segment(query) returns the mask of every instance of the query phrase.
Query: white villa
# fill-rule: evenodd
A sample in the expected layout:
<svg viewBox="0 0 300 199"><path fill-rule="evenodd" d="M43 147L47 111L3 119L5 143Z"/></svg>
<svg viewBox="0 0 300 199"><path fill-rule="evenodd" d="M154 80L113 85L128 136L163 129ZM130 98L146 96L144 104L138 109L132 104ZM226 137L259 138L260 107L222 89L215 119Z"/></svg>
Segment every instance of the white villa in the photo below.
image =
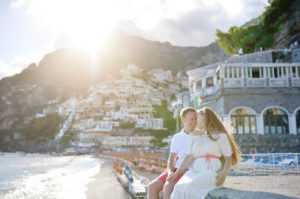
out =
<svg viewBox="0 0 300 199"><path fill-rule="evenodd" d="M194 98L194 105L197 109L207 106L215 110L222 119L230 126L234 126L234 133L239 134L300 134L300 63L298 57L300 57L300 49L278 50L272 50L260 52L234 57L225 62L204 66L187 72L189 79L189 88L192 101Z"/></svg>

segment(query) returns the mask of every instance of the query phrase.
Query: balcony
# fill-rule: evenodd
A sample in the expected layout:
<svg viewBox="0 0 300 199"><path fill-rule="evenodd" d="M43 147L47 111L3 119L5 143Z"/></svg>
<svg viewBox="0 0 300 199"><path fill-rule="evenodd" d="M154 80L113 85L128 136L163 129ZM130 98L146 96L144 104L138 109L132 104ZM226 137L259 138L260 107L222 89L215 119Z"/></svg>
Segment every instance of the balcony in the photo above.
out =
<svg viewBox="0 0 300 199"><path fill-rule="evenodd" d="M223 78L224 86L226 88L238 88L246 86L249 87L267 87L267 85L270 87L290 87L288 86L296 87L300 87L300 62L295 63L250 63L220 64L221 68L221 78ZM289 78L291 81L291 85L289 85Z"/></svg>
<svg viewBox="0 0 300 199"><path fill-rule="evenodd" d="M250 78L248 79L247 80L247 86L250 87L266 87L266 79L260 79Z"/></svg>
<svg viewBox="0 0 300 199"><path fill-rule="evenodd" d="M224 79L224 87L231 88L238 88L243 87L243 79Z"/></svg>
<svg viewBox="0 0 300 199"><path fill-rule="evenodd" d="M196 90L196 95L199 96L206 96L214 94L219 90L220 86L219 85L215 85L217 86L203 88L199 89Z"/></svg>

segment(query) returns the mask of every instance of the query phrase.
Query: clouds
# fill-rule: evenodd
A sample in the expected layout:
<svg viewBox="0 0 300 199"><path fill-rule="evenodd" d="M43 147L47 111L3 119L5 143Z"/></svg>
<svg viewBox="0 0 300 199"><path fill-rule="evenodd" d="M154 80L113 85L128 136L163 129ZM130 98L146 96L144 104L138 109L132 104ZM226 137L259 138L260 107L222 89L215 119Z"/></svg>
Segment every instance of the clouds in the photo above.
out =
<svg viewBox="0 0 300 199"><path fill-rule="evenodd" d="M44 54L59 48L70 46L76 43L87 43L95 45L101 37L103 39L110 29L117 28L134 35L143 37L150 40L154 40L164 42L168 41L174 45L185 46L202 46L207 45L215 41L215 33L217 28L226 31L232 26L240 26L252 19L260 15L264 10L267 4L267 0L227 0L225 1L215 0L120 0L20 0L15 0L10 3L10 7L16 11L24 13L28 20L34 19L44 32L48 33L46 42L42 36L38 40L38 35L34 35L37 39L32 41L40 44L43 39L43 45L29 45L27 53L17 54L8 64L0 61L0 77L10 75L20 71L29 64L33 62L38 62ZM43 46L42 48L36 49L30 49L30 46ZM0 28L5 31L5 26Z"/></svg>
<svg viewBox="0 0 300 199"><path fill-rule="evenodd" d="M11 76L15 74L20 72L24 67L25 66L15 65L17 61L17 59L16 61L15 59L13 64L9 64L5 63L4 62L0 60L0 79L2 79L4 77Z"/></svg>
<svg viewBox="0 0 300 199"><path fill-rule="evenodd" d="M137 29L135 31L137 35L145 37L149 39L163 41L170 41L172 44L186 46L200 46L207 45L215 40L215 33L217 28L226 31L233 25L240 26L253 18L257 17L264 11L267 1L265 0L229 0L225 1L209 0L200 0L196 1L192 0L178 1L175 0L171 1L166 1L164 12L160 14L159 20L149 29L144 29L140 26L139 21L131 21L131 25Z"/></svg>
<svg viewBox="0 0 300 199"><path fill-rule="evenodd" d="M4 77L9 75L11 72L10 70L9 72L10 67L9 69L8 65L0 60L0 79Z"/></svg>
<svg viewBox="0 0 300 199"><path fill-rule="evenodd" d="M107 20L114 18L110 23L115 23L115 27L122 29L129 33L144 37L148 39L162 41L169 41L173 44L187 46L201 46L209 44L215 40L215 32L217 28L226 31L230 27L234 25L240 26L251 19L260 15L264 10L268 0L229 0L225 1L213 0L142 0L113 0L109 1L99 0L80 0L76 1L66 0L18 0L10 4L14 7L19 8L25 8L28 15L40 18L44 23L56 29L58 35L66 31L67 26L78 25L80 19L92 20L99 21L97 25L108 26L103 24L100 18L104 17ZM87 13L92 17L86 17ZM99 13L105 12L99 16ZM72 22L74 17L75 23Z"/></svg>
<svg viewBox="0 0 300 199"><path fill-rule="evenodd" d="M39 62L45 54L49 52L49 50L42 50L40 51L35 51L25 54L19 55L13 58L13 60L8 64L0 60L0 79L7 76L11 76L17 73L19 73L25 68L32 63L34 63L38 64Z"/></svg>

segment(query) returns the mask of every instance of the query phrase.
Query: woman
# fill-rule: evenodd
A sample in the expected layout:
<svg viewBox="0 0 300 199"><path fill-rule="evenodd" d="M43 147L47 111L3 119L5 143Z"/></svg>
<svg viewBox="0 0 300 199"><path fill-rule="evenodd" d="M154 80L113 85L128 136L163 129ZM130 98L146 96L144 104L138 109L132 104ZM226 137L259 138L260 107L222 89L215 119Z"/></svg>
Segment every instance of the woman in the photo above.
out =
<svg viewBox="0 0 300 199"><path fill-rule="evenodd" d="M197 111L197 127L190 137L188 142L187 153L188 154L179 169L172 175L167 180L172 181L185 170L190 163L192 163L190 168L175 186L170 199L204 199L208 192L223 184L231 166L235 165L240 159L240 150L224 126L220 119L211 109L207 107ZM223 168L220 160L223 155L225 160Z"/></svg>

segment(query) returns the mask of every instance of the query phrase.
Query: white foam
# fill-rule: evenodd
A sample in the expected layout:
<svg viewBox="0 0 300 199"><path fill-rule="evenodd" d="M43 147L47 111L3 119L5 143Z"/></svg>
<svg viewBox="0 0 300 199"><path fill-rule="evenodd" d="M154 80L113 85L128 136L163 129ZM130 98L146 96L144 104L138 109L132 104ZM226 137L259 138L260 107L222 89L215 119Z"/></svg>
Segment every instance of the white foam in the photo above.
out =
<svg viewBox="0 0 300 199"><path fill-rule="evenodd" d="M83 156L81 157L56 157L55 161L66 161L70 163L66 166L51 169L44 173L33 174L18 182L16 181L14 185L15 189L4 196L3 199L27 198L30 199L49 198L66 199L81 198L83 199L87 197L85 193L87 188L86 185L93 180L91 177L98 173L100 168L101 162L97 159L93 158L89 156ZM52 159L48 161L53 161Z"/></svg>

